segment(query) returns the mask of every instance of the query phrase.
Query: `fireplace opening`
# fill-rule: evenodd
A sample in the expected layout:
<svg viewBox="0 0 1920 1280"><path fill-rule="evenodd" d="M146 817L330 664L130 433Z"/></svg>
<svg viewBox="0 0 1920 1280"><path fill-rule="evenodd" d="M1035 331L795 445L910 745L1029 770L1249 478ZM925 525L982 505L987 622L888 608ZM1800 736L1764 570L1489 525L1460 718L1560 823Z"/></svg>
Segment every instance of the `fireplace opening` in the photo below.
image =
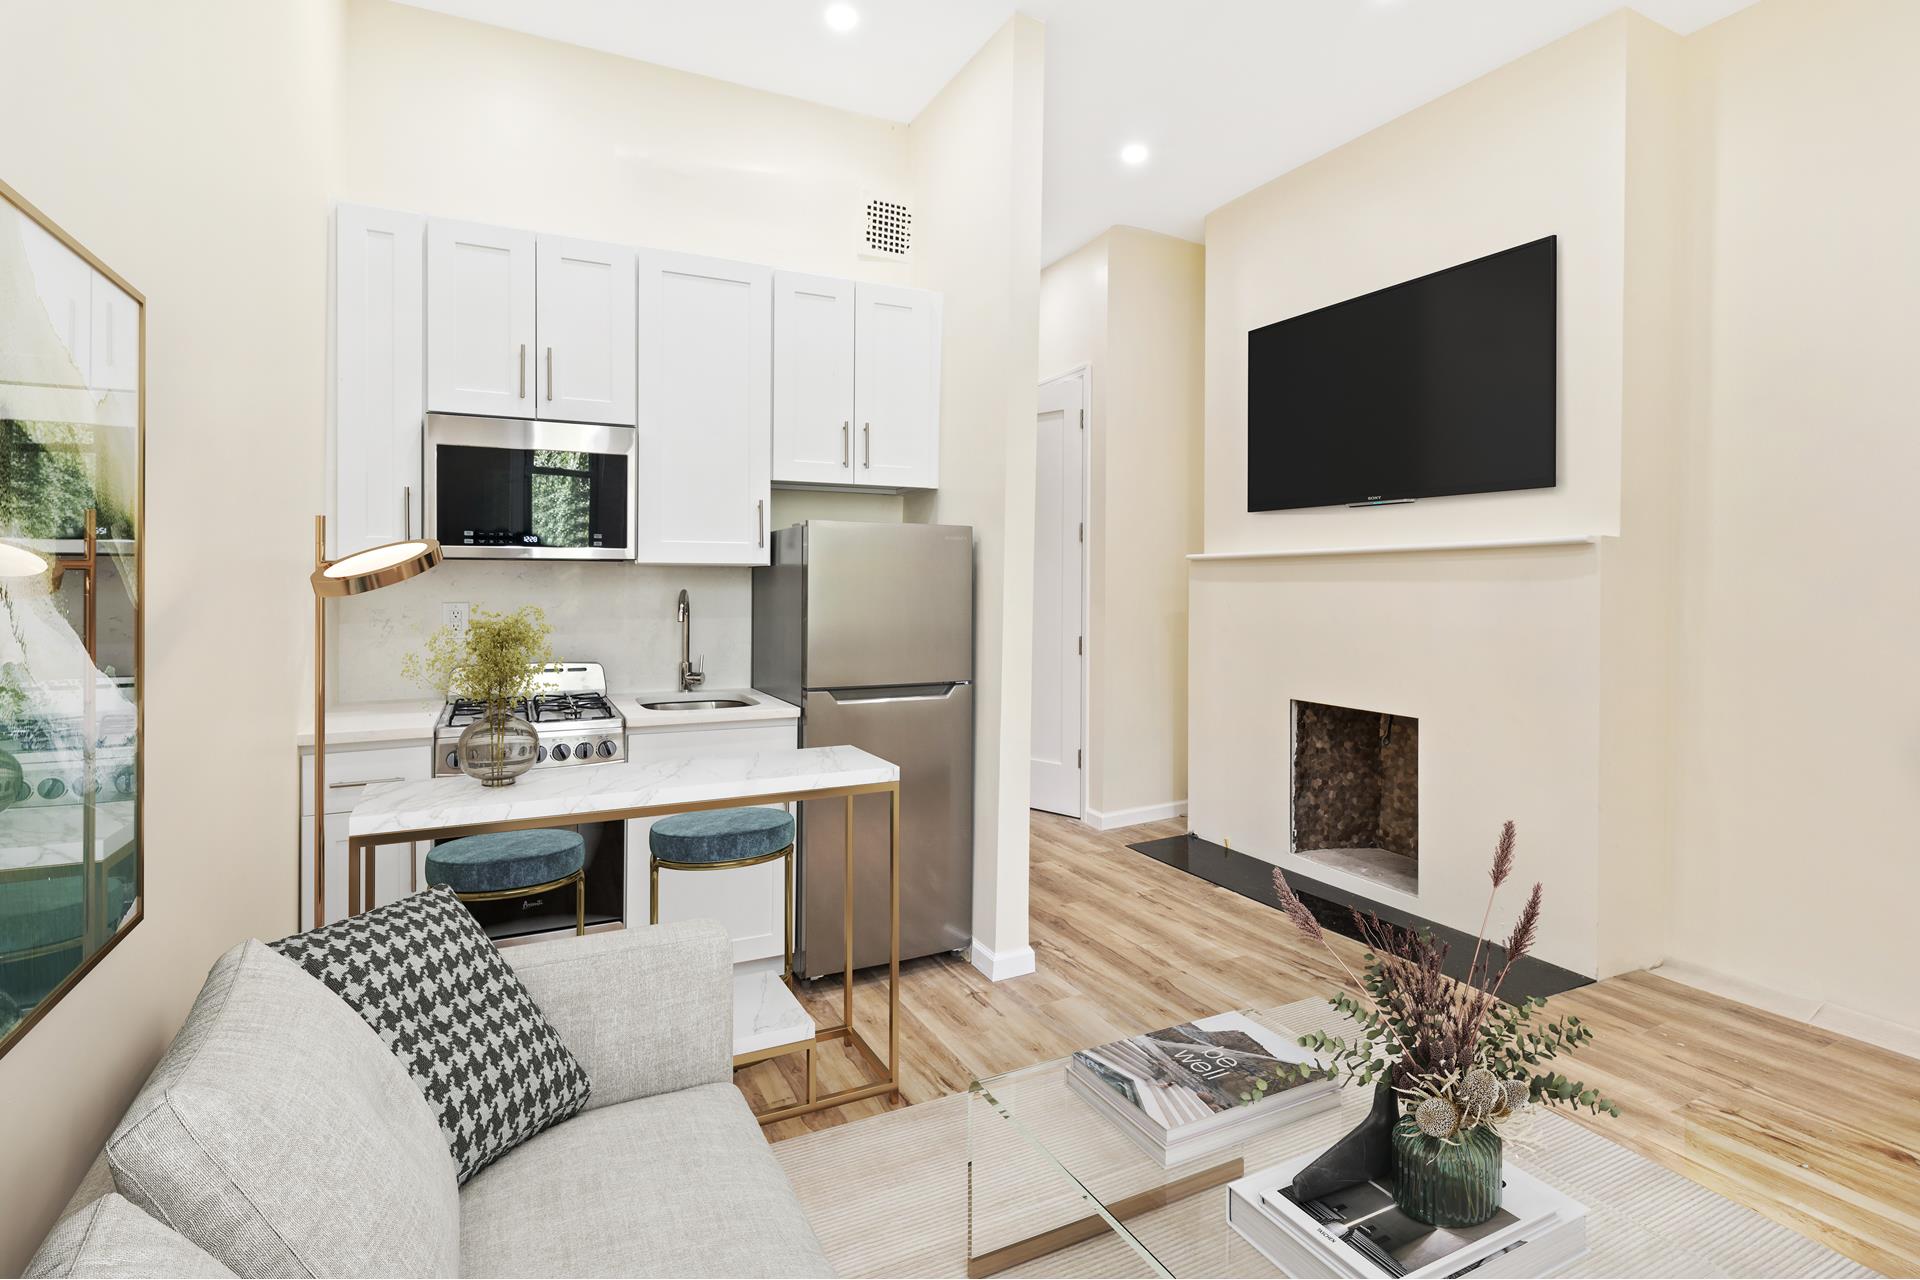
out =
<svg viewBox="0 0 1920 1280"><path fill-rule="evenodd" d="M1292 848L1298 856L1412 894L1418 889L1418 719L1402 715L1296 700L1292 701Z"/></svg>

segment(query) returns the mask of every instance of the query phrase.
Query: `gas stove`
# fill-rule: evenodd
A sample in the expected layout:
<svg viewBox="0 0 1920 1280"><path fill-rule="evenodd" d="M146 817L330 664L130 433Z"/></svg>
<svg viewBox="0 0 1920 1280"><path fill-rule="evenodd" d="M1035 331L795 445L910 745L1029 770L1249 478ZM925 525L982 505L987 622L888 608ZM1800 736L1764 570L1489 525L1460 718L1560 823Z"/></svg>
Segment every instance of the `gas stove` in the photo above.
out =
<svg viewBox="0 0 1920 1280"><path fill-rule="evenodd" d="M133 799L136 783L134 752L136 721L130 685L104 680L97 685L91 716L69 710L79 699L78 685L39 689L31 707L10 718L0 718L0 758L0 796L0 808L70 806L92 801L102 804ZM90 744L86 726L90 718L95 727Z"/></svg>
<svg viewBox="0 0 1920 1280"><path fill-rule="evenodd" d="M513 706L514 713L535 726L539 740L535 768L614 762L626 759L626 720L608 696L603 668L597 663L566 662L545 665L541 670L542 692ZM454 698L444 705L433 734L434 776L449 776L459 774L458 741L463 730L485 715L483 703Z"/></svg>

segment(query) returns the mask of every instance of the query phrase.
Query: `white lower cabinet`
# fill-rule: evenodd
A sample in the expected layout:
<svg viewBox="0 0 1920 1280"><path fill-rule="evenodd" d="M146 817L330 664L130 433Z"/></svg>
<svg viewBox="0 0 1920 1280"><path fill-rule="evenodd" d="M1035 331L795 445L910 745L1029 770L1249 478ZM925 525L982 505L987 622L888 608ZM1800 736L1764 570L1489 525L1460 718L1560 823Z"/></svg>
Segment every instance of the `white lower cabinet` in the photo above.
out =
<svg viewBox="0 0 1920 1280"><path fill-rule="evenodd" d="M350 811L368 787L396 781L424 780L430 773L430 757L425 742L415 746L328 750L324 793L326 855L325 920L319 923L333 923L346 918L348 898L347 834ZM311 750L300 753L301 786L299 912L300 930L316 927L313 913L315 884L313 815L315 808ZM376 903L392 902L423 883L425 844L381 846L376 859Z"/></svg>
<svg viewBox="0 0 1920 1280"><path fill-rule="evenodd" d="M663 870L660 876L660 918L663 923L704 917L721 922L732 938L735 964L783 956L785 941L785 863L777 861L734 870L691 872ZM638 761L742 754L793 748L798 740L795 721L719 729L711 728L629 732L629 758ZM649 818L627 822L626 920L630 928L643 926L649 922Z"/></svg>

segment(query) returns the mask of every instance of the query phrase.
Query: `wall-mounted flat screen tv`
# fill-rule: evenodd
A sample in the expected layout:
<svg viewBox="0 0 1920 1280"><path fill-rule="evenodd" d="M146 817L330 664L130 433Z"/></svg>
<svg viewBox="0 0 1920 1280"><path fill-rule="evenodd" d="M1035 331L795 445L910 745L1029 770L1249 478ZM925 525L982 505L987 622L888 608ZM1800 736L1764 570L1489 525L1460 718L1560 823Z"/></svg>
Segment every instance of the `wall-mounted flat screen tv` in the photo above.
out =
<svg viewBox="0 0 1920 1280"><path fill-rule="evenodd" d="M1263 511L1553 487L1556 483L1556 237L1548 237L1248 332L1248 510Z"/></svg>

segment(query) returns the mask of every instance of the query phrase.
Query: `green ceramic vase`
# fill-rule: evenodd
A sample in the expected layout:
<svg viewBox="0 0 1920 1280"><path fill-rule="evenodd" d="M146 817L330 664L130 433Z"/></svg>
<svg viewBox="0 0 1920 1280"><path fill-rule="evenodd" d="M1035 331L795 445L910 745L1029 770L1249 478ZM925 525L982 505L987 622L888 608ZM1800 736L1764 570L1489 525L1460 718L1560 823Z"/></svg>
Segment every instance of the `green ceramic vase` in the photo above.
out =
<svg viewBox="0 0 1920 1280"><path fill-rule="evenodd" d="M1401 1210L1417 1220L1441 1228L1462 1228L1480 1225L1500 1209L1502 1188L1503 1144L1497 1133L1483 1125L1467 1130L1444 1142L1423 1134L1410 1117L1401 1117L1393 1131L1395 1201Z"/></svg>

